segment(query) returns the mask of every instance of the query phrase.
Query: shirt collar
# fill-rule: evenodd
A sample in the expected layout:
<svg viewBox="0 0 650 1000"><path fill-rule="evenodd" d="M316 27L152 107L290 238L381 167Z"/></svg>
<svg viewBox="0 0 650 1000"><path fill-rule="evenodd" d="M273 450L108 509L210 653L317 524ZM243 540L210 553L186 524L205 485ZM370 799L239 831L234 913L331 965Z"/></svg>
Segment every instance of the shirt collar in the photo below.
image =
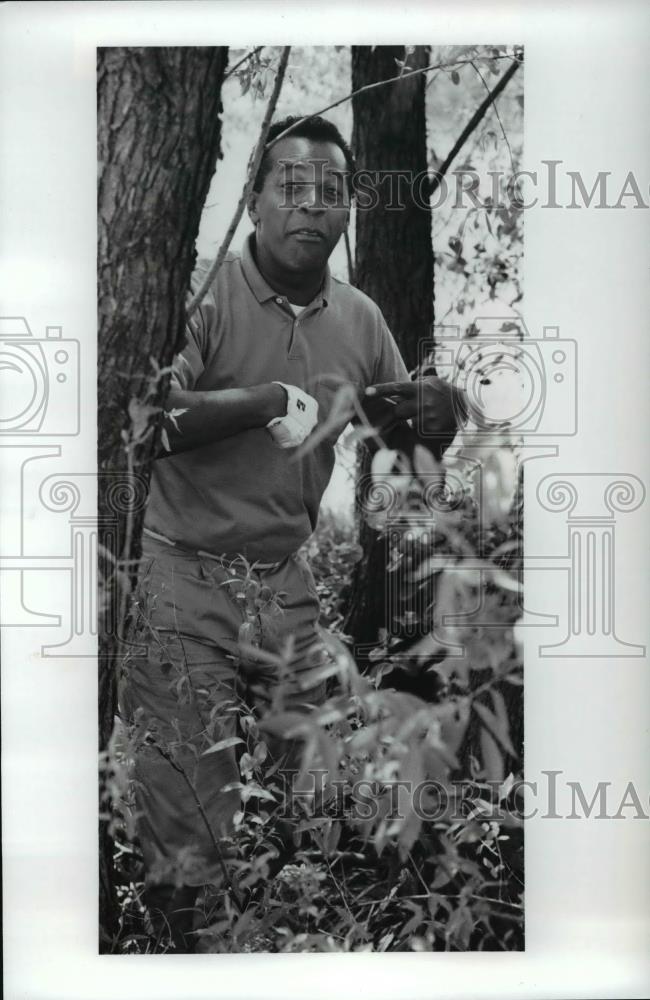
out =
<svg viewBox="0 0 650 1000"><path fill-rule="evenodd" d="M246 280L257 299L261 303L278 297L278 293L270 286L262 275L258 268L253 255L252 245L254 238L254 231L246 237L243 244L241 254L242 267ZM308 306L322 305L327 306L331 293L331 277L329 264L326 268L324 280L320 291Z"/></svg>

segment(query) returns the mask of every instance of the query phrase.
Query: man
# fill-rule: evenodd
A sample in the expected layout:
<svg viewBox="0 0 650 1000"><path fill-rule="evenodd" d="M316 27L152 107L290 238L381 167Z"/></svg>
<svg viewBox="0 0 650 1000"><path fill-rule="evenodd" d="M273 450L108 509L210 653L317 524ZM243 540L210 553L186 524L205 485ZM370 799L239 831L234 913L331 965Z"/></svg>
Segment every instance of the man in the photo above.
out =
<svg viewBox="0 0 650 1000"><path fill-rule="evenodd" d="M263 709L280 691L284 706L303 710L324 701L325 689L317 674L323 656L317 629L319 606L311 570L296 552L315 528L320 501L334 466L335 427L296 461L296 447L327 421L338 386L350 383L360 398L370 386L391 397L396 418L404 420L416 414L434 431L451 434L455 425L450 390L436 378L428 381L426 394L418 394L379 309L365 294L329 274L328 260L349 222L353 161L349 148L333 124L315 117L274 142L297 118L274 123L247 210L254 227L240 254L228 254L199 310L188 323L186 345L174 361L165 431L169 453L155 463L145 524L140 605L147 651L131 664L122 701L129 715L148 731L148 744L136 753L136 780L140 837L148 873L150 907L164 915L179 950L191 948L189 914L199 887L224 878L224 857L218 839L231 833L240 795L232 786L240 778L234 744L238 698ZM272 675L250 652L251 645L286 658L285 676ZM295 750L280 743L273 751L295 766Z"/></svg>

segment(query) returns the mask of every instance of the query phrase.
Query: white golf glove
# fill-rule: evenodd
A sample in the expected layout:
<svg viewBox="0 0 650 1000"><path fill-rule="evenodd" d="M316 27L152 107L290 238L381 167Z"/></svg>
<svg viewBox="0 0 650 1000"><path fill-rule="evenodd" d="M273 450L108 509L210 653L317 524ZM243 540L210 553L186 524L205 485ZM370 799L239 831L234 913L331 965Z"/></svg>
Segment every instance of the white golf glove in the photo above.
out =
<svg viewBox="0 0 650 1000"><path fill-rule="evenodd" d="M299 446L310 434L317 422L318 416L318 403L314 398L296 386L275 381L274 383L282 386L287 394L287 413L283 416L274 418L266 426L276 444L282 448L291 448Z"/></svg>

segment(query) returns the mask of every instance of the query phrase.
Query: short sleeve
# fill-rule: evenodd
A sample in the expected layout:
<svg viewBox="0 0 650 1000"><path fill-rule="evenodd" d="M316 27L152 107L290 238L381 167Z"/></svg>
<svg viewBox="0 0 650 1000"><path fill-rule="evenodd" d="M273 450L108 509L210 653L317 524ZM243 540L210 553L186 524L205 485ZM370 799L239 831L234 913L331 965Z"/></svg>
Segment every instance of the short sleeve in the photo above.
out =
<svg viewBox="0 0 650 1000"><path fill-rule="evenodd" d="M214 320L215 304L211 288L186 324L186 341L180 352L176 354L172 362L171 383L181 389L190 390L194 388L205 369L205 361L208 351L210 325ZM197 271L192 275L192 294L196 291L205 272Z"/></svg>
<svg viewBox="0 0 650 1000"><path fill-rule="evenodd" d="M173 358L171 375L170 380L172 384L179 388L187 390L193 389L204 370L204 363L201 348L201 338L199 332L199 327L202 323L199 309L186 324L186 343L180 352Z"/></svg>
<svg viewBox="0 0 650 1000"><path fill-rule="evenodd" d="M374 369L372 384L378 384L396 381L408 381L410 376L396 343L383 316L380 311L380 335L379 350Z"/></svg>

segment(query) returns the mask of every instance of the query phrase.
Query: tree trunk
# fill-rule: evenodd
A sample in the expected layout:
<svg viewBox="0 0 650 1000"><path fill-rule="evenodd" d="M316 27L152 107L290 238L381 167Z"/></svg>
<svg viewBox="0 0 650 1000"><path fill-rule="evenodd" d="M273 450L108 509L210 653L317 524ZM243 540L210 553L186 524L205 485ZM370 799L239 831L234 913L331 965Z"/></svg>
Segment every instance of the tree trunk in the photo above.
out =
<svg viewBox="0 0 650 1000"><path fill-rule="evenodd" d="M424 178L420 191L409 180L427 172L425 96L425 73L360 94L353 98L353 148L359 169L371 172L364 180L365 187L374 191L377 203L373 209L356 208L356 284L380 306L409 369L417 366L420 342L433 336L433 283L434 265L431 230L431 213ZM362 521L359 534L364 556L355 569L345 629L354 639L357 656L363 661L363 648L377 642L379 629L388 627L384 581L386 573L386 543ZM428 63L428 48L419 46L407 58L403 47L352 47L352 90L396 75L399 70L396 60L406 60L413 70ZM361 456L361 476L369 470L369 455Z"/></svg>
<svg viewBox="0 0 650 1000"><path fill-rule="evenodd" d="M221 87L227 60L227 47L107 48L98 50L98 499L100 526L99 750L106 751L115 722L117 665L124 650L125 612L139 550L141 523L167 377L155 367L167 367L183 341L185 299L195 258L195 244L201 213L220 150ZM100 823L100 951L109 951L115 937L117 918L112 873L112 844L105 820Z"/></svg>

